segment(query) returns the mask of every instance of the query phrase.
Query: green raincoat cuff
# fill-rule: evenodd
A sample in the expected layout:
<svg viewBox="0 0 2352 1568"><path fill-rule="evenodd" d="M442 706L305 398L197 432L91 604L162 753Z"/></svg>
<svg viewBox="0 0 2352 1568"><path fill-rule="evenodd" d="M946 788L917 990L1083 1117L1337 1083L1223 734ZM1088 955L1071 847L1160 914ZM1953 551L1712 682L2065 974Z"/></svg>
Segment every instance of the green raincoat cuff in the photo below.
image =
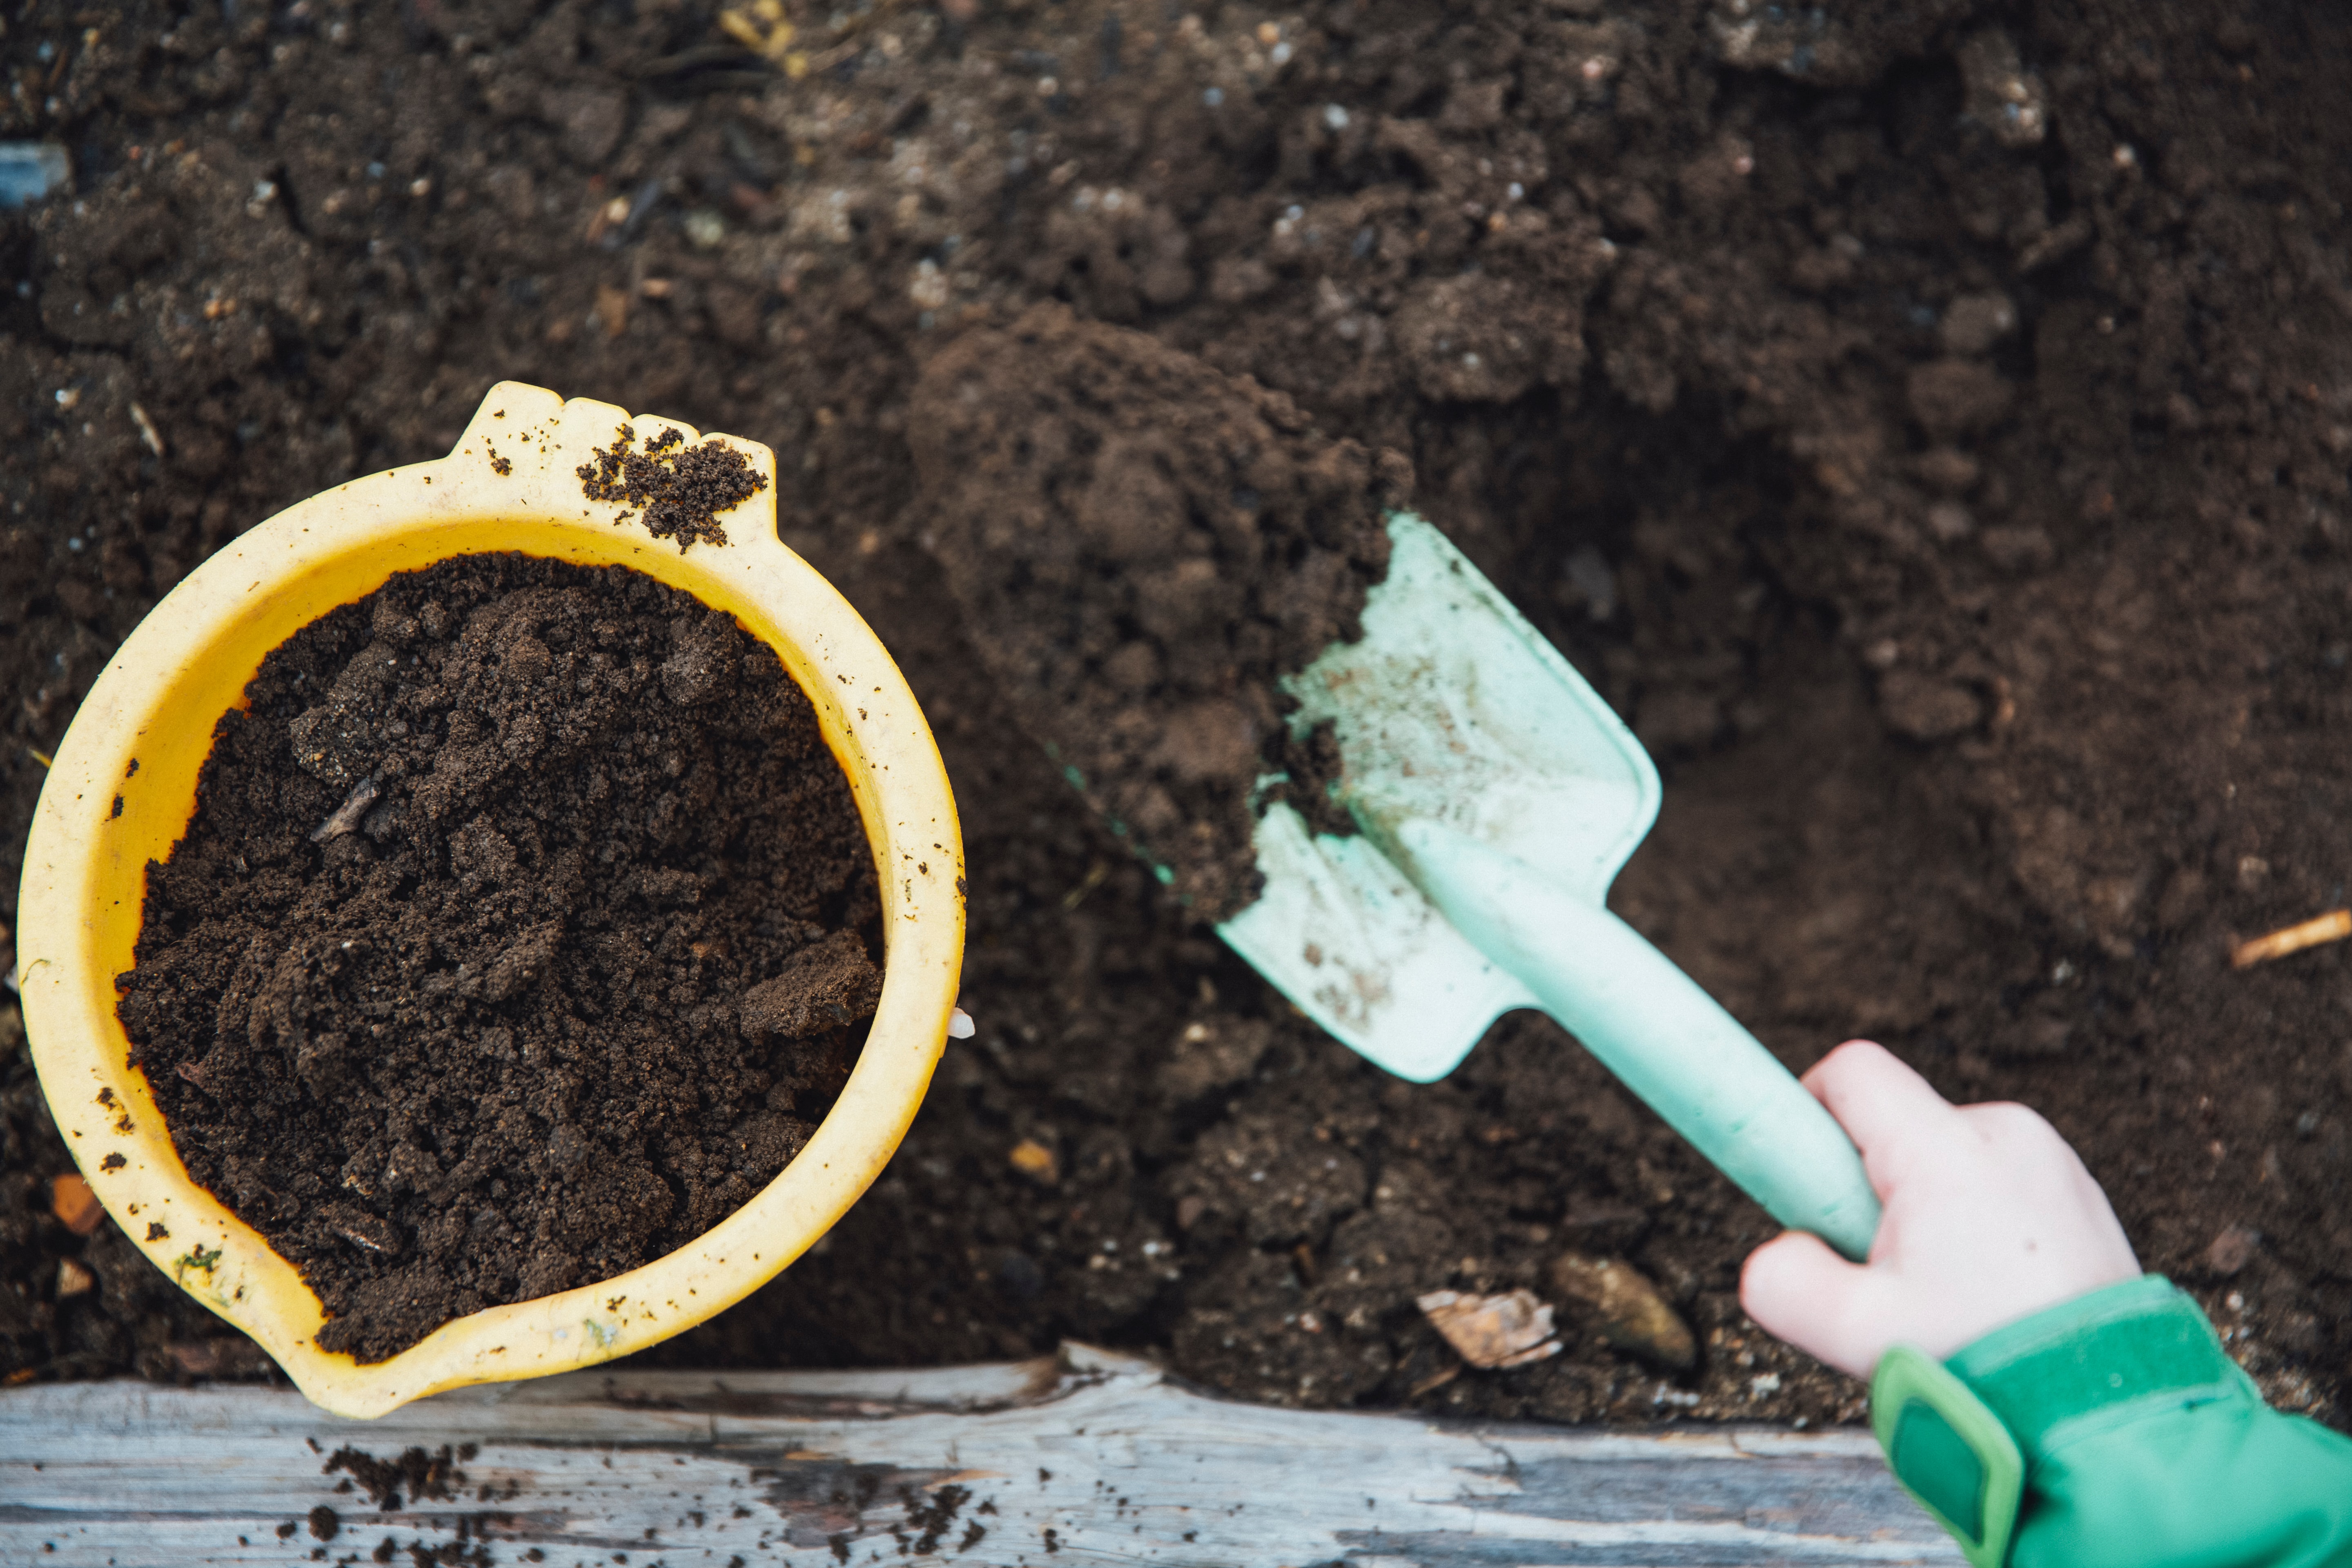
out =
<svg viewBox="0 0 2352 1568"><path fill-rule="evenodd" d="M2118 1407L2154 1398L2188 1406L2225 1398L2261 1399L2252 1384L2226 1353L2200 1305L2161 1276L2147 1275L2076 1298L1989 1333L1944 1363L1995 1415L2029 1457L2077 1425L2121 1415Z"/></svg>
<svg viewBox="0 0 2352 1568"><path fill-rule="evenodd" d="M1910 1346L1895 1346L1880 1362L1873 1379L1873 1426L1899 1482L1955 1538L1974 1568L1998 1568L2008 1560L2033 1457L2052 1438L2156 1401L2186 1408L2221 1398L2260 1398L2222 1349L2200 1307L2161 1277L2149 1275L2086 1294L1991 1332L1940 1363Z"/></svg>

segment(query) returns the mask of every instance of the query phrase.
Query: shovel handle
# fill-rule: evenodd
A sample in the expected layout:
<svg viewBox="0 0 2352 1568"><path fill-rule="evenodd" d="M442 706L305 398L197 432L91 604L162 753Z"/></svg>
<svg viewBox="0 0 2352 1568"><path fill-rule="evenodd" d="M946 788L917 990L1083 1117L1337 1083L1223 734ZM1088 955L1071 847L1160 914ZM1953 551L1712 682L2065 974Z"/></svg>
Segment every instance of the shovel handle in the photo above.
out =
<svg viewBox="0 0 2352 1568"><path fill-rule="evenodd" d="M1750 1033L1648 941L1609 910L1568 891L1510 855L1433 824L1414 823L1397 835L1416 885L1473 944L1514 976L1616 1077L1783 1225L1816 1234L1850 1259L1866 1259L1881 1208L1855 1147L1832 1116Z"/></svg>

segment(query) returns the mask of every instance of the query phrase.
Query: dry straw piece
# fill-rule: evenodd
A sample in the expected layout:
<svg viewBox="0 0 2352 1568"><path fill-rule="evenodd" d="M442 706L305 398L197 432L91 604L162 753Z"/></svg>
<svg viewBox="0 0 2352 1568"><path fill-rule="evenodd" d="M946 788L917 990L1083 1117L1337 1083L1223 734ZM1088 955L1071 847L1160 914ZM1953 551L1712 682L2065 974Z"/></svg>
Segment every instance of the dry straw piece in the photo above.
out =
<svg viewBox="0 0 2352 1568"><path fill-rule="evenodd" d="M2309 948L2352 937L2352 909L2340 909L2234 945L2230 957L2233 968L2243 969Z"/></svg>

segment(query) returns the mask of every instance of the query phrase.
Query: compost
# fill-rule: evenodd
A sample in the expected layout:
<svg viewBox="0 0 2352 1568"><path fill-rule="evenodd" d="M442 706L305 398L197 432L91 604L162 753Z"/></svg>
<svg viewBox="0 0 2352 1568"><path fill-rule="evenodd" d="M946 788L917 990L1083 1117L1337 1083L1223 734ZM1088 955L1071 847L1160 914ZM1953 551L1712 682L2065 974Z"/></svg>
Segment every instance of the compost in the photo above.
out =
<svg viewBox="0 0 2352 1568"><path fill-rule="evenodd" d="M799 1151L845 1081L878 994L878 893L853 800L807 701L771 649L688 595L630 571L502 554L457 558L409 574L311 624L272 653L217 730L186 836L152 867L134 968L118 979L122 1023L188 1171L299 1268L328 1310L320 1347L384 1360L452 1317L613 1277L691 1240L751 1197Z"/></svg>
<svg viewBox="0 0 2352 1568"><path fill-rule="evenodd" d="M968 833L971 1042L951 1047L898 1157L830 1240L749 1301L652 1353L679 1365L915 1364L1031 1353L1065 1335L1160 1352L1186 1377L1246 1398L1573 1420L1851 1419L1862 1391L1759 1337L1736 1308L1737 1268L1769 1224L1546 1023L1507 1018L1445 1082L1396 1083L1317 1034L1223 948L1039 745L1008 646L1061 647L1051 593L954 565L992 493L959 469L1007 449L917 416L964 373L1029 408L1094 386L1201 388L1194 426L1084 409L1047 426L1133 446L1263 421L1286 464L1349 443L1411 459L1412 498L1580 667L1661 758L1666 806L1613 902L1796 1068L1850 1034L1876 1035L1956 1097L2029 1101L2078 1144L2149 1265L2196 1290L2272 1398L2338 1422L2352 1350L2352 1076L2343 943L2234 971L2231 943L2351 902L2352 537L2352 19L2329 7L1910 0L1824 10L1701 0L1317 0L1286 8L1084 0L786 6L795 35L700 4L35 5L0 37L0 134L68 148L73 186L0 223L0 679L5 889L53 746L118 640L188 568L282 506L356 475L446 453L487 386L509 375L772 445L782 539L832 578L890 645L938 731ZM19 1377L254 1375L266 1367L104 1224L84 1237L53 1213L51 1178L70 1169L18 1053L0 1094L0 1364ZM1413 1299L1519 1289L1557 1308L1563 1352L1509 1369L1465 1371ZM1622 1263L1692 1331L1690 1370L1625 1342L1559 1283ZM1197 490L1215 468L1076 452L1059 472ZM1003 500L1065 526L1085 509L1001 463ZM1050 363L970 366L979 333L1035 336ZM1215 838L1232 820L1150 768L1140 774ZM1327 516L1352 526L1382 500L1379 459ZM972 594L1046 617L1034 630L977 618ZM1216 593L1259 591L1214 555ZM1297 542L1305 507L1257 526Z"/></svg>

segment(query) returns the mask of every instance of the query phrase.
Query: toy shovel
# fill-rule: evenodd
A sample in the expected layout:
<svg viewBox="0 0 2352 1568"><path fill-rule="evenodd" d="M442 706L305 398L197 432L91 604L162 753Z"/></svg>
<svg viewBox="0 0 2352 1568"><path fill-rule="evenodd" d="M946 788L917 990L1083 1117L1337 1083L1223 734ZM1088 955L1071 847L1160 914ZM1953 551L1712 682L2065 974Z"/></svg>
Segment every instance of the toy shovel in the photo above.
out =
<svg viewBox="0 0 2352 1568"><path fill-rule="evenodd" d="M1316 835L1286 803L1269 807L1255 833L1264 895L1219 929L1223 938L1318 1025L1371 1061L1410 1080L1433 1081L1454 1068L1501 1012L1535 1006L1559 1021L1642 1100L1784 1225L1815 1233L1852 1259L1866 1257L1880 1211L1857 1152L1830 1115L1745 1028L1646 940L1603 907L1607 887L1654 820L1661 795L1654 766L1631 733L1573 668L1432 525L1402 512L1388 522L1393 547L1387 577L1368 596L1360 641L1335 645L1283 685L1299 704L1289 721L1298 735L1332 722L1342 766L1332 792L1360 828L1360 836Z"/></svg>

